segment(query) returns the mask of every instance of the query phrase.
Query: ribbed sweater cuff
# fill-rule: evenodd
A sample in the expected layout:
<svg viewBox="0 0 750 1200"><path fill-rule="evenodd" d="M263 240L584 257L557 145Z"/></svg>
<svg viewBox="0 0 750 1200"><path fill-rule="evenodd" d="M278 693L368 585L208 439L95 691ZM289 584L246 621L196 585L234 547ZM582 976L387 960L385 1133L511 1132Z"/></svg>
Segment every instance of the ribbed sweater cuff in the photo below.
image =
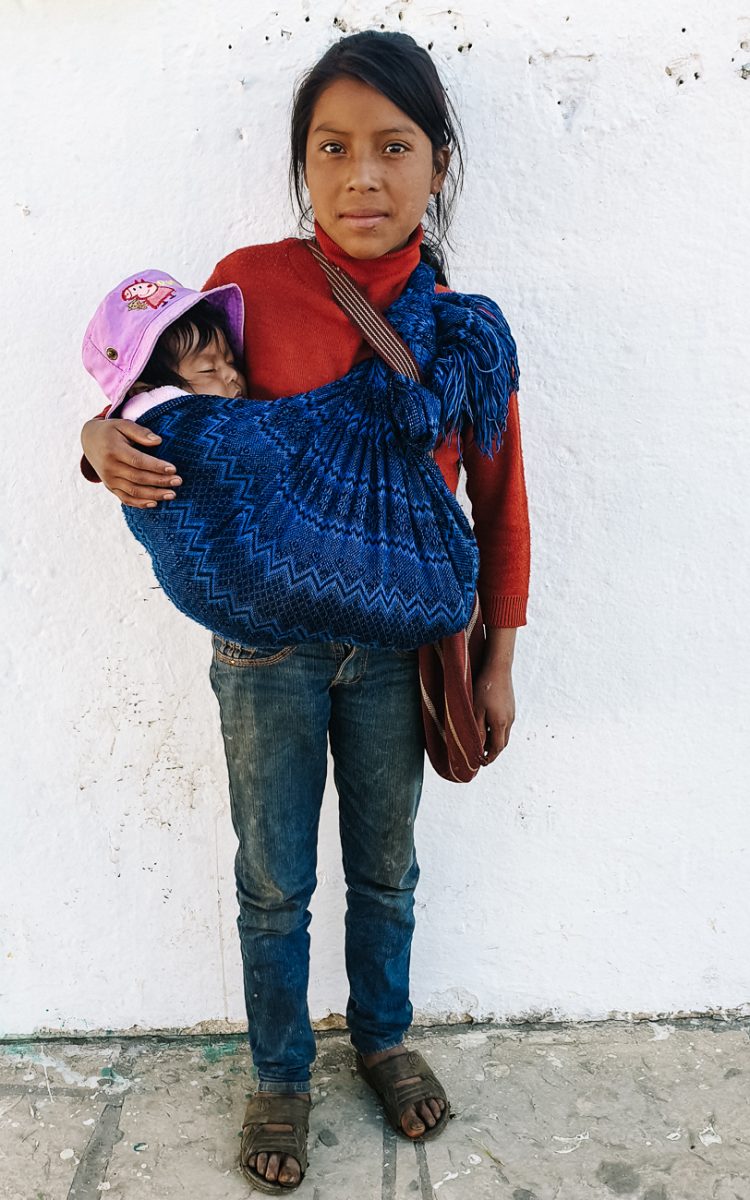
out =
<svg viewBox="0 0 750 1200"><path fill-rule="evenodd" d="M80 461L80 470L83 475L89 482L100 483L101 479L87 459L83 454ZM107 413L110 411L111 405L108 404L94 419L100 420L105 418Z"/></svg>
<svg viewBox="0 0 750 1200"><path fill-rule="evenodd" d="M82 474L87 481L97 483L102 482L85 455L81 457L80 464L80 470Z"/></svg>
<svg viewBox="0 0 750 1200"><path fill-rule="evenodd" d="M486 627L496 628L524 626L527 622L526 615L527 596L505 596L480 593L480 600L483 622Z"/></svg>

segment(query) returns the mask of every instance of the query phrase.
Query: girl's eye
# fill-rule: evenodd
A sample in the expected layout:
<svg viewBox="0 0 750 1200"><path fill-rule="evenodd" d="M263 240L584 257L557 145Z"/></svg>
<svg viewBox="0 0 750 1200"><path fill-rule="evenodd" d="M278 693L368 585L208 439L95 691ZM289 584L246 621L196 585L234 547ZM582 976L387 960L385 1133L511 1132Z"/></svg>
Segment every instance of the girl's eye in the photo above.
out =
<svg viewBox="0 0 750 1200"><path fill-rule="evenodd" d="M389 152L394 151L398 153L404 153L407 151L408 147L401 143L389 143L385 149Z"/></svg>
<svg viewBox="0 0 750 1200"><path fill-rule="evenodd" d="M332 142L327 142L320 148L326 153L330 153L335 154L343 150L343 148L340 143Z"/></svg>

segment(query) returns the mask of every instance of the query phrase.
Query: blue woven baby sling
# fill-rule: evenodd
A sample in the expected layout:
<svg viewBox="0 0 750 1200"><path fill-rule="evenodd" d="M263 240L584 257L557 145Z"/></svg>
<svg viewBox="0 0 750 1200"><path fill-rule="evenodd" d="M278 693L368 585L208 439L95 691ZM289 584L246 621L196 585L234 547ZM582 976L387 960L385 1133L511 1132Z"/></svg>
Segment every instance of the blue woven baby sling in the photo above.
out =
<svg viewBox="0 0 750 1200"><path fill-rule="evenodd" d="M507 417L508 399L518 380L515 344L499 307L486 297L436 292L433 270L421 263L386 315L419 364L421 383L391 369L379 356L360 363L339 380L305 393L268 402L197 395L175 397L148 411L138 420L163 438L157 455L174 463L183 481L175 499L149 511L123 506L126 523L151 556L154 572L165 593L182 612L222 637L245 645L337 641L365 646L412 649L464 629L471 612L478 570L478 550L471 526L431 455L439 436L459 435L464 422L472 422L475 440L487 455L496 451Z"/></svg>

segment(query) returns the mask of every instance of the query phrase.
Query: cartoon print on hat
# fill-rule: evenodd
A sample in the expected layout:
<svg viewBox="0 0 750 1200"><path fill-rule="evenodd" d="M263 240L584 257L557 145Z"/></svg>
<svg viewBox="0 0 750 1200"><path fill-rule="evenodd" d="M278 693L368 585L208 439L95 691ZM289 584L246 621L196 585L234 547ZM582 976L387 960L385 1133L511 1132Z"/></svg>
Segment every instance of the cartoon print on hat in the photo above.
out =
<svg viewBox="0 0 750 1200"><path fill-rule="evenodd" d="M122 290L122 299L127 302L128 310L144 310L148 308L155 309L167 303L175 294L176 281L170 280L159 280L151 282L143 279L136 279L132 284Z"/></svg>

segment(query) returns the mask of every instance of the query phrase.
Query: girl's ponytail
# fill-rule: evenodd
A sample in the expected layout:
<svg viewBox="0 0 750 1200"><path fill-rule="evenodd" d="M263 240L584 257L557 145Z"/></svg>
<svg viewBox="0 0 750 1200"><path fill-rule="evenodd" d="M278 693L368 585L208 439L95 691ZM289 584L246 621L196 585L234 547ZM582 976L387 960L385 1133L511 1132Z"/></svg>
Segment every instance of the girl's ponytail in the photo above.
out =
<svg viewBox="0 0 750 1200"><path fill-rule="evenodd" d="M448 286L447 269L445 258L439 242L432 239L428 228L425 228L425 234L420 247L420 259L434 270L436 283Z"/></svg>

